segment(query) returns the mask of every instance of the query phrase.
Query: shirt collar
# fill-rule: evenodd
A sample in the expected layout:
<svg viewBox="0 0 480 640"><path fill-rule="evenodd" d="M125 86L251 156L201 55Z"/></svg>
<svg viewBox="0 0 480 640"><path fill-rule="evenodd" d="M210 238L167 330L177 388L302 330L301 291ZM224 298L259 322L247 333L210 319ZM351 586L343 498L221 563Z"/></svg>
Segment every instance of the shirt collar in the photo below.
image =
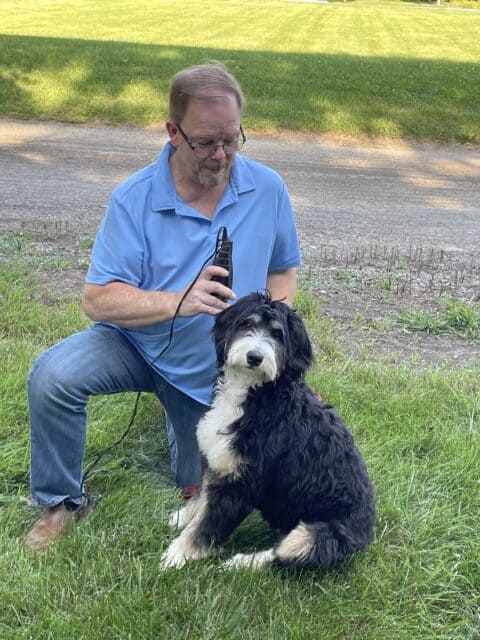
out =
<svg viewBox="0 0 480 640"><path fill-rule="evenodd" d="M177 201L175 189L169 164L169 158L175 151L175 147L168 141L163 148L155 163L154 168L152 184L152 207L154 211L171 210L175 210ZM229 186L233 193L233 199L237 200L239 194L254 190L256 187L255 182L246 159L237 153L232 169Z"/></svg>

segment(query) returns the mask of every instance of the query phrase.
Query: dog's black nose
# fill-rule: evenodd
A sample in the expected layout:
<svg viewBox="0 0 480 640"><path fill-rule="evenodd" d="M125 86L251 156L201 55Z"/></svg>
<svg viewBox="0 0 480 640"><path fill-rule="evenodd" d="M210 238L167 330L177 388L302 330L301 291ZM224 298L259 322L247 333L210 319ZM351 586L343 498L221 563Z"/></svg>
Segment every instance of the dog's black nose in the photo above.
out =
<svg viewBox="0 0 480 640"><path fill-rule="evenodd" d="M246 356L248 365L252 367L257 367L263 360L263 356L259 351L255 351L253 350L248 352Z"/></svg>

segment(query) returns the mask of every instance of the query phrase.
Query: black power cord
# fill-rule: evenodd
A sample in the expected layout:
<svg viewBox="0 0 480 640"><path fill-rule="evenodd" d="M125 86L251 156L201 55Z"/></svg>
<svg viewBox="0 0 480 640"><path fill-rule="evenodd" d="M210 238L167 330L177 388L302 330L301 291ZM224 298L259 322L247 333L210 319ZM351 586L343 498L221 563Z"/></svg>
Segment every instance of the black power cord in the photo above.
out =
<svg viewBox="0 0 480 640"><path fill-rule="evenodd" d="M171 321L168 341L166 345L158 355L152 360L147 361L150 366L153 366L156 361L164 354L171 345L173 339L174 325L184 301L198 280L203 270L209 261L213 259L213 264L225 267L231 266L232 262L232 243L228 239L227 232L225 227L221 227L218 231L215 251L209 255L200 268L197 274L184 293L178 303ZM82 479L82 495L88 499L85 487L86 480L94 474L94 468L104 455L119 445L126 437L130 431L134 423L137 414L142 391L137 393L131 417L127 427L119 439L99 452L93 461L88 465L83 474ZM231 289L232 283L232 274L230 270L228 280L221 280L218 276L211 279L220 281ZM229 258L226 265L226 260L225 253L229 253Z"/></svg>

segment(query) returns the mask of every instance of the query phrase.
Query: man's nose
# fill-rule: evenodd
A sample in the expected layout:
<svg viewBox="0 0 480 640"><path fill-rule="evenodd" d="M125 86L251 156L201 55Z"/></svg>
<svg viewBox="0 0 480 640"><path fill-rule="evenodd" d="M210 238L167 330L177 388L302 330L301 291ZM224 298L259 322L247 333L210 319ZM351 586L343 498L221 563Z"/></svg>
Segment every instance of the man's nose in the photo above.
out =
<svg viewBox="0 0 480 640"><path fill-rule="evenodd" d="M225 157L226 157L226 155L224 149L224 145L220 145L215 148L215 151L212 157L216 158L217 159L221 159Z"/></svg>

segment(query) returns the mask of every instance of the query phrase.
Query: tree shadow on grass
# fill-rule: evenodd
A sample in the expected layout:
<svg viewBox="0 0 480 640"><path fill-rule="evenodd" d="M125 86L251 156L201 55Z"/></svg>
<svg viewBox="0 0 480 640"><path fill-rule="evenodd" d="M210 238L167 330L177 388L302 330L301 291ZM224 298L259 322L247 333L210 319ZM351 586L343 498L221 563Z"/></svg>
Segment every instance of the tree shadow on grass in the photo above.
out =
<svg viewBox="0 0 480 640"><path fill-rule="evenodd" d="M0 111L4 114L81 122L98 121L144 126L164 121L167 111L167 94L171 75L185 66L213 59L223 61L240 80L248 99L246 124L255 122L265 130L286 129L315 133L332 132L354 135L385 135L395 137L415 137L476 142L480 140L479 108L480 65L441 60L365 57L342 54L303 54L135 44L112 42L4 35L0 37Z"/></svg>

